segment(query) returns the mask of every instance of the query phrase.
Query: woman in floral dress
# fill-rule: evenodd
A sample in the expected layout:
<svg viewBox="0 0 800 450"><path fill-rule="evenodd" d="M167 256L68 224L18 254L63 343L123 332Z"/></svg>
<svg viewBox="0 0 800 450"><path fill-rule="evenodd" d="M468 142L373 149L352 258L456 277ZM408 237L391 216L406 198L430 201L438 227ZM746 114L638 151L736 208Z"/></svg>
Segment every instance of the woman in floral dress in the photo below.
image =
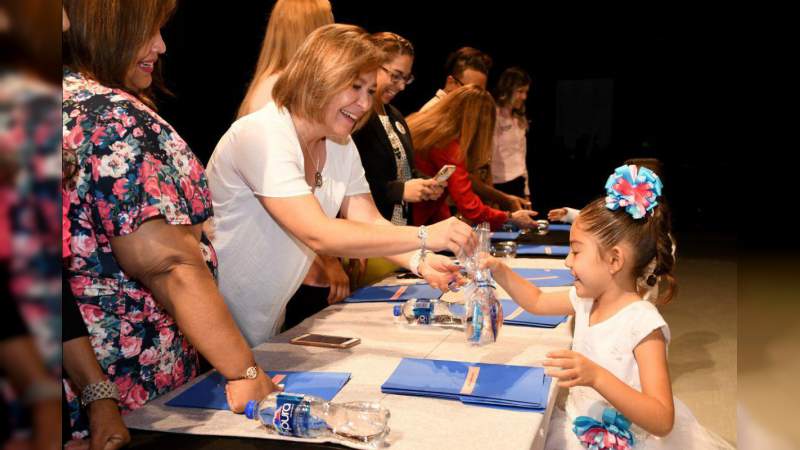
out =
<svg viewBox="0 0 800 450"><path fill-rule="evenodd" d="M70 52L63 76L63 154L65 171L75 172L66 184L71 257L67 268L72 287L99 363L120 391L120 407L123 412L139 408L148 401L183 384L198 374L198 350L227 380L228 403L233 411L241 412L247 400L265 395L275 388L254 361L254 357L232 319L215 285L216 255L201 227L213 213L204 168L173 128L155 113L149 89L157 73L159 56L167 50L159 31L174 8L174 0L145 0L134 2L104 2L97 0L64 1L72 26L63 36ZM73 390L68 387L75 436L86 427Z"/></svg>

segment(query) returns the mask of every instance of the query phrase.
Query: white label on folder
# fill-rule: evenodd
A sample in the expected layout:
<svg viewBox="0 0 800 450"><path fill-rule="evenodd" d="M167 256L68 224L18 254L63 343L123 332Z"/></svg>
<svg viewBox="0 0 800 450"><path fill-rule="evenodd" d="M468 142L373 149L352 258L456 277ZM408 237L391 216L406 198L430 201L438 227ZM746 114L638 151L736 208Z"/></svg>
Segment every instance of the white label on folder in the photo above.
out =
<svg viewBox="0 0 800 450"><path fill-rule="evenodd" d="M390 299L391 300L396 300L407 290L408 286L402 286L398 288L398 289L395 293Z"/></svg>
<svg viewBox="0 0 800 450"><path fill-rule="evenodd" d="M506 320L512 320L516 318L525 312L525 310L521 307L517 307L513 312L503 319Z"/></svg>
<svg viewBox="0 0 800 450"><path fill-rule="evenodd" d="M463 395L471 395L476 385L480 369L479 367L475 366L470 366L467 373L464 383L460 392Z"/></svg>

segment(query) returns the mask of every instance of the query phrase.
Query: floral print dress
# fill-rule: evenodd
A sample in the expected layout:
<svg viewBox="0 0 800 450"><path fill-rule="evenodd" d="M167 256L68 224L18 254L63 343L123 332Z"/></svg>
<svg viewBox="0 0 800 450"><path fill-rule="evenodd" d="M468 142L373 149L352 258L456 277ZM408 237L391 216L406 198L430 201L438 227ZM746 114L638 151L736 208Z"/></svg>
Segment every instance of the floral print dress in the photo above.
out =
<svg viewBox="0 0 800 450"><path fill-rule="evenodd" d="M199 224L212 216L211 199L203 166L171 126L137 98L122 90L108 88L79 73L64 69L62 99L63 149L74 154L77 172L65 196L70 235L68 271L71 287L90 335L90 340L100 365L120 390L122 413L141 407L148 401L185 383L197 375L198 353L178 329L176 323L145 286L125 274L112 253L110 238L134 233L143 222L158 216L173 225ZM86 418L80 413L74 391L66 384L74 437L85 437ZM212 274L216 277L216 256L208 239L203 234L200 249Z"/></svg>

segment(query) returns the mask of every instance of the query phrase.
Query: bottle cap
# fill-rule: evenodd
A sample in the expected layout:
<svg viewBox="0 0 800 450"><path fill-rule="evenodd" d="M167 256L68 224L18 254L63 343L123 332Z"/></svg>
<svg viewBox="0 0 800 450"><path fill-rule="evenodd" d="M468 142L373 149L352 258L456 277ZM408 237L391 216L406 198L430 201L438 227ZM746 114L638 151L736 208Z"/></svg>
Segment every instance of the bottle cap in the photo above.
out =
<svg viewBox="0 0 800 450"><path fill-rule="evenodd" d="M393 314L395 317L399 317L401 314L401 305L394 305L393 310Z"/></svg>
<svg viewBox="0 0 800 450"><path fill-rule="evenodd" d="M244 412L245 416L249 419L253 419L256 418L257 413L257 409L258 403L254 400L250 400L246 405Z"/></svg>

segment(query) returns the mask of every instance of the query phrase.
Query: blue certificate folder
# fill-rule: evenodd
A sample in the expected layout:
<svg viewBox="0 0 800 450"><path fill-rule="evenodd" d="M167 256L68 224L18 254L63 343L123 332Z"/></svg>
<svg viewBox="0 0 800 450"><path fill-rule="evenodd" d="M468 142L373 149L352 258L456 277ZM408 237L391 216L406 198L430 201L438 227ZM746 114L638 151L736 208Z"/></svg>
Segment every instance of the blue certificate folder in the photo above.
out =
<svg viewBox="0 0 800 450"><path fill-rule="evenodd" d="M553 328L567 320L567 315L557 316L546 316L536 315L523 310L513 300L507 299L501 299L503 310L504 320L504 324L508 325L527 326L541 328ZM465 309L464 305L458 304L452 304L449 309L453 314L464 317Z"/></svg>
<svg viewBox="0 0 800 450"><path fill-rule="evenodd" d="M574 278L569 270L563 269L544 269L522 268L514 268L513 271L534 284L539 287L550 287L571 286L574 282Z"/></svg>
<svg viewBox="0 0 800 450"><path fill-rule="evenodd" d="M405 301L414 298L436 299L440 298L443 294L441 290L433 288L427 284L416 284L412 285L390 286L369 286L359 289L352 294L343 302L350 303L373 302Z"/></svg>
<svg viewBox="0 0 800 450"><path fill-rule="evenodd" d="M274 379L278 374L285 377L277 383L284 384L284 392L312 395L330 401L350 379L351 373L331 372L267 371L268 376ZM229 410L225 392L225 378L218 372L214 372L181 394L166 402L166 406Z"/></svg>
<svg viewBox="0 0 800 450"><path fill-rule="evenodd" d="M500 407L511 407L543 412L546 407L551 378L544 375L544 370L540 367L532 367L455 361L403 358L391 376L380 388L383 393L403 395L410 395L459 400L464 403ZM463 391L470 367L476 367L479 371L472 390L467 392Z"/></svg>

